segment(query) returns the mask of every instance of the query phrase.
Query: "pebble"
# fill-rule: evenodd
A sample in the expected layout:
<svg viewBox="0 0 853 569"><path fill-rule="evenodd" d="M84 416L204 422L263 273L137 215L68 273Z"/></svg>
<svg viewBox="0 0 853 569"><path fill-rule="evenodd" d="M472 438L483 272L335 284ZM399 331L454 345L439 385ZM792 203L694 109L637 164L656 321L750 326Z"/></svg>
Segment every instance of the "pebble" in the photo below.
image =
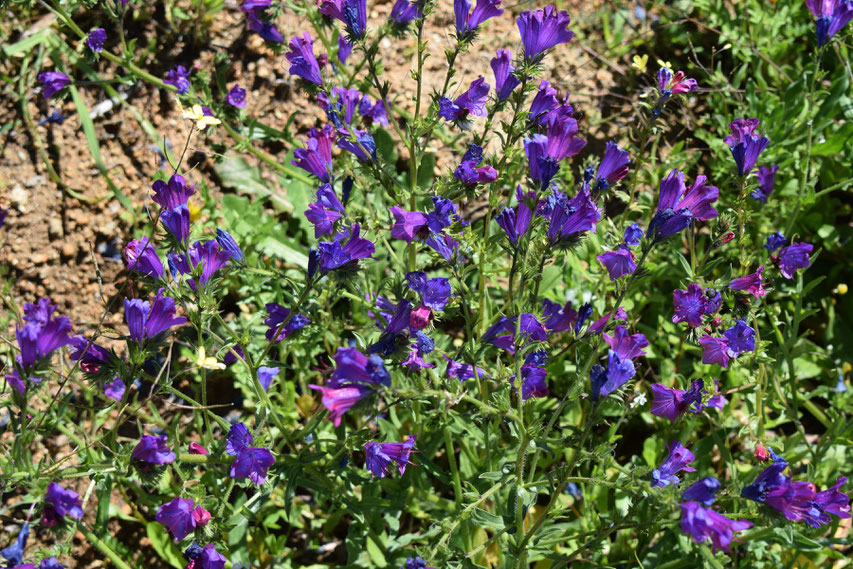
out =
<svg viewBox="0 0 853 569"><path fill-rule="evenodd" d="M59 218L51 218L48 222L48 228L49 234L51 238L59 238L63 237L64 233L62 223Z"/></svg>
<svg viewBox="0 0 853 569"><path fill-rule="evenodd" d="M16 184L13 188L10 194L10 198L12 202L21 213L27 212L25 207L29 200L29 193L20 184Z"/></svg>
<svg viewBox="0 0 853 569"><path fill-rule="evenodd" d="M68 258L76 256L77 251L77 247L74 243L67 242L62 245L61 252L62 256Z"/></svg>

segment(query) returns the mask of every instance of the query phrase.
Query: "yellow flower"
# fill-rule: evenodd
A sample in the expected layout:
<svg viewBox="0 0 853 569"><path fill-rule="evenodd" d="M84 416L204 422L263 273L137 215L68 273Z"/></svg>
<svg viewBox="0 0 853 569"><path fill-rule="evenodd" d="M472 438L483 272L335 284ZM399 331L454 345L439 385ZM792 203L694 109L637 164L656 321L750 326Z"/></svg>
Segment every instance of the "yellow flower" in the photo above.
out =
<svg viewBox="0 0 853 569"><path fill-rule="evenodd" d="M226 368L225 364L218 362L215 357L207 357L204 346L199 346L197 357L195 362L198 367L213 370L221 370Z"/></svg>
<svg viewBox="0 0 853 569"><path fill-rule="evenodd" d="M657 62L658 66L663 68L672 69L672 66L670 62L668 62L658 59Z"/></svg>
<svg viewBox="0 0 853 569"><path fill-rule="evenodd" d="M844 283L839 283L833 292L836 294L841 295L845 295L848 291L848 285Z"/></svg>
<svg viewBox="0 0 853 569"><path fill-rule="evenodd" d="M201 216L201 207L195 204L191 199L187 204L189 212L191 223L199 220Z"/></svg>
<svg viewBox="0 0 853 569"><path fill-rule="evenodd" d="M187 119L189 119L196 123L197 130L201 131L210 126L218 125L222 122L213 116L205 115L200 104L195 104L190 110L182 109L182 116Z"/></svg>
<svg viewBox="0 0 853 569"><path fill-rule="evenodd" d="M640 73L646 73L647 65L649 57L647 53L642 55L634 55L633 58L632 67Z"/></svg>

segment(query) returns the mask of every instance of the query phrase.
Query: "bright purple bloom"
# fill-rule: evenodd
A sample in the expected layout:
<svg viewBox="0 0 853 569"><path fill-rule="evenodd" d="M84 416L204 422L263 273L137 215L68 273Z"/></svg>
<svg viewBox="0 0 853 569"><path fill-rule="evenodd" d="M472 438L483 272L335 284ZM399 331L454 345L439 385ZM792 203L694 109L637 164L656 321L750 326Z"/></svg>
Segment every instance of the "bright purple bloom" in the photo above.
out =
<svg viewBox="0 0 853 569"><path fill-rule="evenodd" d="M258 380L264 390L264 391L268 391L270 386L272 382L279 373L281 368L273 367L265 367L263 366L258 368Z"/></svg>
<svg viewBox="0 0 853 569"><path fill-rule="evenodd" d="M337 56L340 62L345 65L348 58L351 53L353 48L353 44L347 41L345 36L342 33L338 38L338 45Z"/></svg>
<svg viewBox="0 0 853 569"><path fill-rule="evenodd" d="M353 224L351 228L337 234L332 242L321 242L318 247L320 257L319 262L321 271L325 273L343 267L354 267L359 259L371 257L375 250L374 244L367 239L360 237L360 224ZM343 239L347 239L346 245L342 245Z"/></svg>
<svg viewBox="0 0 853 569"><path fill-rule="evenodd" d="M702 364L717 364L727 369L729 360L732 358L728 340L725 338L718 338L705 334L699 341L703 349Z"/></svg>
<svg viewBox="0 0 853 569"><path fill-rule="evenodd" d="M715 550L729 551L734 532L744 530L753 526L752 522L742 520L738 521L732 520L713 510L702 507L697 501L689 501L681 504L682 515L681 526L683 532L691 535L696 543L701 543L709 538Z"/></svg>
<svg viewBox="0 0 853 569"><path fill-rule="evenodd" d="M421 295L424 305L434 310L440 311L444 310L451 294L451 286L448 278L440 277L427 279L425 271L416 271L405 274L410 288Z"/></svg>
<svg viewBox="0 0 853 569"><path fill-rule="evenodd" d="M412 21L422 16L421 8L417 0L410 3L409 0L397 0L392 8L389 18L392 22L399 26L405 26Z"/></svg>
<svg viewBox="0 0 853 569"><path fill-rule="evenodd" d="M92 342L87 340L82 336L71 337L70 345L75 349L69 355L70 359L76 361L80 361L80 366L83 371L87 373L97 373L101 368L110 364L112 360L110 351Z"/></svg>
<svg viewBox="0 0 853 569"><path fill-rule="evenodd" d="M712 206L719 196L718 188L705 185L706 176L698 176L692 187L687 191L682 171L673 170L662 181L660 185L660 195L656 213L649 226L649 234L658 239L663 239L679 232L686 228L694 220L707 220L715 217L719 214Z"/></svg>
<svg viewBox="0 0 853 569"><path fill-rule="evenodd" d="M102 52L103 46L106 39L106 31L102 28L93 29L88 35L86 42L90 50L97 53Z"/></svg>
<svg viewBox="0 0 853 569"><path fill-rule="evenodd" d="M485 81L482 76L471 82L469 89L453 100L443 95L439 101L439 116L448 121L455 121L464 129L470 128L470 124L469 115L482 116L486 116L486 103L490 87Z"/></svg>
<svg viewBox="0 0 853 569"><path fill-rule="evenodd" d="M461 38L471 36L479 25L491 18L499 16L503 13L503 9L500 8L501 0L478 0L472 12L470 0L454 0L455 23L458 36Z"/></svg>
<svg viewBox="0 0 853 569"><path fill-rule="evenodd" d="M44 72L38 75L38 80L44 85L42 92L44 98L48 99L67 86L71 84L71 79L63 73L59 72Z"/></svg>
<svg viewBox="0 0 853 569"><path fill-rule="evenodd" d="M190 232L190 213L187 205L180 205L174 208L164 210L161 214L160 218L163 225L168 232L181 244L186 244L188 240Z"/></svg>
<svg viewBox="0 0 853 569"><path fill-rule="evenodd" d="M853 18L853 1L847 0L806 0L806 4L810 10L817 19L816 26L817 43L819 48L824 46L829 40L833 36L847 25Z"/></svg>
<svg viewBox="0 0 853 569"><path fill-rule="evenodd" d="M727 340L729 353L733 358L743 353L755 350L755 330L748 326L744 320L739 320L736 325L724 332L724 336Z"/></svg>
<svg viewBox="0 0 853 569"><path fill-rule="evenodd" d="M282 43L285 39L270 20L266 10L272 3L268 0L245 0L241 6L241 10L246 13L249 29L258 33L262 39L275 43Z"/></svg>
<svg viewBox="0 0 853 569"><path fill-rule="evenodd" d="M552 212L544 217L549 218L548 237L551 244L557 246L567 246L577 242L580 233L587 231L596 232L596 225L601 218L601 211L592 200L587 189L583 188L570 200L561 192L556 192L546 200Z"/></svg>
<svg viewBox="0 0 853 569"><path fill-rule="evenodd" d="M629 169L630 159L630 155L627 150L620 150L617 144L612 141L607 141L605 153L594 177L595 183L591 185L594 191L599 192L603 191L609 188L618 181L626 177Z"/></svg>
<svg viewBox="0 0 853 569"><path fill-rule="evenodd" d="M294 159L291 164L300 168L317 177L324 182L330 182L332 173L332 142L334 138L334 132L330 128L318 129L309 130L306 148L298 148L294 150Z"/></svg>
<svg viewBox="0 0 853 569"><path fill-rule="evenodd" d="M137 344L142 344L146 341L153 339L173 326L178 326L187 322L185 317L176 317L175 299L163 295L164 289L160 288L152 303L138 299L125 299L125 318L128 325L130 338Z"/></svg>
<svg viewBox="0 0 853 569"><path fill-rule="evenodd" d="M454 178L460 181L467 186L472 186L478 183L492 183L497 177L497 172L493 167L489 166L477 167L483 161L483 151L482 147L472 143L464 155L460 164L454 172Z"/></svg>
<svg viewBox="0 0 853 569"><path fill-rule="evenodd" d="M329 418L333 423L335 427L339 426L343 415L347 411L370 392L370 389L362 386L353 386L338 388L330 388L314 385L307 386L313 389L320 391L322 396L322 404L330 413Z"/></svg>
<svg viewBox="0 0 853 569"><path fill-rule="evenodd" d="M157 279L163 278L164 272L164 268L161 260L154 246L146 236L138 240L133 240L128 243L125 250L126 264L128 270L132 270Z"/></svg>
<svg viewBox="0 0 853 569"><path fill-rule="evenodd" d="M660 467L652 471L652 487L664 487L670 484L676 484L680 481L676 474L681 471L692 472L696 470L688 464L695 458L692 452L685 448L677 441L673 441L668 445L669 453L667 458Z"/></svg>
<svg viewBox="0 0 853 569"><path fill-rule="evenodd" d="M698 87L698 82L694 79L686 79L684 71L679 71L673 74L669 68L663 67L657 72L658 84L660 95L657 105L659 106L655 111L660 113L660 106L664 104L673 94L680 94L695 91Z"/></svg>
<svg viewBox="0 0 853 569"><path fill-rule="evenodd" d="M131 460L145 462L150 464L159 465L170 463L176 459L176 455L167 445L168 437L164 435L157 436L143 435L133 450L131 456Z"/></svg>
<svg viewBox="0 0 853 569"><path fill-rule="evenodd" d="M761 153L769 143L769 139L765 136L760 136L755 132L760 122L758 118L738 119L729 124L731 134L723 140L729 146L740 176L745 176L753 169Z"/></svg>
<svg viewBox="0 0 853 569"><path fill-rule="evenodd" d="M354 348L339 348L334 357L336 368L328 382L328 386L332 388L349 387L357 385L370 386L380 385L390 386L391 378L381 358L374 354L366 356Z"/></svg>
<svg viewBox="0 0 853 569"><path fill-rule="evenodd" d="M370 471L372 475L379 478L383 478L391 472L392 463L396 463L398 469L401 477L404 473L407 464L412 464L409 459L415 445L416 435L409 435L404 442L378 443L374 441L369 442L364 446L365 452L365 468Z"/></svg>
<svg viewBox="0 0 853 569"><path fill-rule="evenodd" d="M475 378L475 372L474 367L470 364L462 364L444 356L444 357L447 362L446 375L451 378L457 378L462 384L465 380ZM485 375L485 371L478 367L476 369L476 377L483 378Z"/></svg>
<svg viewBox="0 0 853 569"><path fill-rule="evenodd" d="M176 68L169 71L166 78L163 82L175 87L178 95L186 94L190 88L189 73L185 67L179 64Z"/></svg>
<svg viewBox="0 0 853 569"><path fill-rule="evenodd" d="M511 94L514 89L520 84L520 80L513 74L516 69L511 63L511 54L509 50L505 49L500 49L496 51L496 56L491 60L490 65L494 73L496 97L499 102L506 100Z"/></svg>
<svg viewBox="0 0 853 569"><path fill-rule="evenodd" d="M543 318L546 320L544 324L549 334L572 330L572 325L578 320L578 313L572 307L572 302L567 302L564 306L547 299L543 299L542 304Z"/></svg>
<svg viewBox="0 0 853 569"><path fill-rule="evenodd" d="M226 95L225 102L229 105L236 108L246 108L246 90L240 87L239 84L235 84Z"/></svg>
<svg viewBox="0 0 853 569"><path fill-rule="evenodd" d="M289 44L290 50L284 55L290 63L289 73L316 85L322 85L322 78L318 61L313 52L313 41L309 33L305 32L302 36L296 36L292 38Z"/></svg>
<svg viewBox="0 0 853 569"><path fill-rule="evenodd" d="M194 500L175 497L172 501L162 504L159 508L155 517L155 520L165 526L172 534L175 540L179 541L184 539L188 535L193 532L198 524L194 511L196 507Z"/></svg>
<svg viewBox="0 0 853 569"><path fill-rule="evenodd" d="M377 148L374 140L371 134L365 130L354 130L354 136L344 129L339 129L337 143L338 147L353 154L361 161L368 162L377 158Z"/></svg>
<svg viewBox="0 0 853 569"><path fill-rule="evenodd" d="M613 336L606 333L602 335L611 350L615 351L621 359L635 359L646 354L644 349L650 345L644 334L640 333L631 335L626 327L621 325L616 325Z"/></svg>
<svg viewBox="0 0 853 569"><path fill-rule="evenodd" d="M265 335L267 340L272 340L278 330L278 335L275 340L276 343L280 342L295 332L310 324L311 320L307 317L301 314L297 314L290 318L291 311L288 309L276 303L267 303L265 307L269 316L265 319L264 323L268 328Z"/></svg>
<svg viewBox="0 0 853 569"><path fill-rule="evenodd" d="M813 501L821 512L833 514L841 518L851 518L851 510L849 502L849 497L846 493L839 492L839 488L847 482L847 476L842 476L836 479L836 484L830 488L816 493ZM822 523L829 523L828 519Z"/></svg>
<svg viewBox="0 0 853 569"><path fill-rule="evenodd" d="M252 447L243 450L238 454L231 467L230 474L230 478L248 478L254 483L259 485L265 482L268 470L273 465L275 460L270 450L265 448L256 448Z"/></svg>
<svg viewBox="0 0 853 569"><path fill-rule="evenodd" d="M105 383L104 388L104 394L108 397L118 402L121 402L126 389L125 385L119 377L115 377L110 381Z"/></svg>
<svg viewBox="0 0 853 569"><path fill-rule="evenodd" d="M775 175L779 168L779 165L774 165L769 168L765 166L759 166L756 174L760 185L751 192L751 196L758 201L762 203L766 203L774 188L775 184Z"/></svg>
<svg viewBox="0 0 853 569"><path fill-rule="evenodd" d="M531 364L521 365L522 387L522 400L525 401L531 397L546 397L549 393L546 381L547 375L547 371L541 366Z"/></svg>
<svg viewBox="0 0 853 569"><path fill-rule="evenodd" d="M177 279L177 274L189 275L197 271L201 266L201 275L199 279L199 284L204 285L221 269L226 266L232 256L230 252L221 248L217 240L209 240L204 242L196 241L189 247L187 255L170 253L167 258L173 278ZM189 284L194 291L197 286L194 279L189 279Z"/></svg>
<svg viewBox="0 0 853 569"><path fill-rule="evenodd" d="M532 179L538 182L541 189L546 189L560 168L560 162L567 157L575 155L587 145L585 140L574 136L578 131L577 121L570 117L562 117L550 124L547 135L535 134L531 137L524 139L524 149L528 159L530 175Z"/></svg>
<svg viewBox="0 0 853 569"><path fill-rule="evenodd" d="M621 243L616 251L608 251L597 257L600 262L605 266L612 281L626 275L633 274L637 266L634 260L634 253L625 245Z"/></svg>
<svg viewBox="0 0 853 569"><path fill-rule="evenodd" d="M20 350L19 361L23 368L31 368L59 348L72 343L70 335L72 327L70 321L67 317L52 317L57 307L46 298L42 298L35 304L25 303L23 322L16 325L16 337Z"/></svg>
<svg viewBox="0 0 853 569"><path fill-rule="evenodd" d="M240 263L245 263L245 257L240 247L231 235L226 231L220 228L216 228L216 243L220 246L221 250L230 254L230 260Z"/></svg>
<svg viewBox="0 0 853 569"><path fill-rule="evenodd" d="M226 438L226 446L225 450L228 455L235 456L250 446L254 439L245 424L239 422L232 425Z"/></svg>
<svg viewBox="0 0 853 569"><path fill-rule="evenodd" d="M557 96L557 90L550 86L548 81L543 80L540 83L537 93L532 101L528 114L528 119L532 122L541 125L550 125L562 118L571 116L573 112L573 108L568 103L569 95L567 94L561 102Z"/></svg>
<svg viewBox="0 0 853 569"><path fill-rule="evenodd" d="M318 4L321 13L339 20L346 25L347 31L356 38L362 38L366 31L367 18L366 9L366 0L321 0Z"/></svg>
<svg viewBox="0 0 853 569"><path fill-rule="evenodd" d="M672 320L675 323L686 321L690 327L695 328L701 325L703 315L707 313L708 305L707 299L701 287L698 284L690 283L686 290L678 289L673 291L673 296L674 314Z"/></svg>
<svg viewBox="0 0 853 569"><path fill-rule="evenodd" d="M702 503L705 506L711 506L715 500L715 496L721 487L721 483L713 476L709 476L702 479L689 486L682 494L681 500L686 501L693 501Z"/></svg>
<svg viewBox="0 0 853 569"><path fill-rule="evenodd" d="M787 240L784 235L780 232L776 232L768 236L766 243L764 247L768 252L772 253L787 243Z"/></svg>
<svg viewBox="0 0 853 569"><path fill-rule="evenodd" d="M429 232L427 224L427 215L419 212L409 212L404 210L398 206L393 206L389 209L394 217L395 222L391 232L392 238L403 240L410 243L417 238L425 238Z"/></svg>
<svg viewBox="0 0 853 569"><path fill-rule="evenodd" d="M734 279L729 285L729 289L745 291L751 294L756 298L764 295L768 292L764 288L761 275L764 269L764 265L761 265L755 273Z"/></svg>
<svg viewBox="0 0 853 569"><path fill-rule="evenodd" d="M511 208L505 208L496 218L496 222L505 232L513 245L517 247L519 238L526 234L532 220L532 213L530 208L522 199L515 209Z"/></svg>
<svg viewBox="0 0 853 569"><path fill-rule="evenodd" d="M42 516L42 525L46 527L52 527L62 518L66 516L79 520L84 515L78 493L72 490L67 490L55 482L51 482L44 497L45 505Z"/></svg>
<svg viewBox="0 0 853 569"><path fill-rule="evenodd" d="M794 242L792 244L780 250L778 256L778 262L781 274L788 279L793 279L795 272L799 269L804 269L810 266L810 260L809 256L814 248L811 244Z"/></svg>
<svg viewBox="0 0 853 569"><path fill-rule="evenodd" d="M553 5L548 5L544 9L533 12L527 11L517 17L517 22L524 48L524 57L527 62L536 61L546 51L557 45L569 42L575 34L567 28L572 19L566 11L557 11Z"/></svg>
<svg viewBox="0 0 853 569"><path fill-rule="evenodd" d="M684 397L685 391L677 388L670 388L661 383L656 383L651 386L653 397L650 411L653 415L665 418L674 423L680 415L689 410L689 405L685 402Z"/></svg>
<svg viewBox="0 0 853 569"><path fill-rule="evenodd" d="M187 204L189 199L195 192L194 185L187 184L185 179L181 176L177 174L173 174L167 182L161 180L157 180L152 184L152 188L155 194L150 198L164 209L172 209L179 206Z"/></svg>
<svg viewBox="0 0 853 569"><path fill-rule="evenodd" d="M305 216L315 226L315 238L334 233L334 223L341 219L345 213L345 208L338 198L331 184L325 183L317 191L316 197L317 202L309 204L309 209L304 212Z"/></svg>
<svg viewBox="0 0 853 569"><path fill-rule="evenodd" d="M516 345L515 333L516 329L516 317L508 317L502 316L497 322L490 327L482 337L482 341L491 344L508 351L510 354L514 354ZM520 333L522 338L522 346L532 341L545 341L547 337L547 332L543 324L533 314L521 313Z"/></svg>
<svg viewBox="0 0 853 569"><path fill-rule="evenodd" d="M624 358L612 349L608 351L608 362L606 371L601 365L597 364L590 370L591 392L591 397L593 401L597 401L601 397L606 397L617 390L630 380L636 374L636 369L632 360L628 358Z"/></svg>

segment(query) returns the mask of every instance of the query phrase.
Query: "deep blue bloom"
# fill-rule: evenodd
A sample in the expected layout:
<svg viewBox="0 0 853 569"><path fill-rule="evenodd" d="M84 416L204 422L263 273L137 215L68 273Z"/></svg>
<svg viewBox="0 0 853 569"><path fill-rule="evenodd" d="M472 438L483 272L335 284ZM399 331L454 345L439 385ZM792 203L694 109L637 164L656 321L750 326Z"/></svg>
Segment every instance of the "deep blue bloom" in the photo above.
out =
<svg viewBox="0 0 853 569"><path fill-rule="evenodd" d="M320 130L312 128L309 132L306 147L294 149L294 159L290 163L301 168L325 182L330 182L332 173L332 142L334 138L334 131L328 126Z"/></svg>
<svg viewBox="0 0 853 569"><path fill-rule="evenodd" d="M668 456L660 467L653 470L652 475L653 481L651 485L654 487L664 487L669 485L678 483L679 479L676 475L679 471L692 472L696 470L688 464L695 458L692 452L685 448L678 441L674 441L668 445L669 452Z"/></svg>
<svg viewBox="0 0 853 569"><path fill-rule="evenodd" d="M404 442L379 443L372 441L365 444L365 468L370 471L372 475L383 479L391 470L392 466L396 465L400 475L404 475L406 465L412 464L409 459L416 440L416 435L409 435Z"/></svg>
<svg viewBox="0 0 853 569"><path fill-rule="evenodd" d="M770 142L766 136L760 136L755 132L759 125L759 119L755 118L748 119L738 119L729 124L731 134L723 140L729 146L740 176L745 176L754 168L760 155Z"/></svg>
<svg viewBox="0 0 853 569"><path fill-rule="evenodd" d="M86 42L88 47L94 52L98 53L102 52L103 46L106 39L106 31L102 28L95 28L88 34Z"/></svg>
<svg viewBox="0 0 853 569"><path fill-rule="evenodd" d="M229 233L221 228L216 228L216 241L222 250L230 254L230 259L238 263L244 263L245 259L244 255L240 247Z"/></svg>
<svg viewBox="0 0 853 569"><path fill-rule="evenodd" d="M553 177L559 170L559 164L563 159L575 155L583 149L586 143L583 139L574 136L578 131L577 121L570 117L561 117L560 119L550 124L547 135L535 134L531 137L524 140L524 147L528 160L531 178L539 183L540 190L547 188Z"/></svg>
<svg viewBox="0 0 853 569"><path fill-rule="evenodd" d="M728 350L730 357L736 357L742 353L753 351L755 348L755 330L746 324L745 320L738 320L736 325L726 330L723 334L727 341Z"/></svg>
<svg viewBox="0 0 853 569"><path fill-rule="evenodd" d="M547 50L557 45L569 42L575 34L567 28L571 20L569 14L564 11L557 11L553 5L548 5L544 9L533 12L522 12L517 19L518 28L523 42L525 60L529 62L537 60Z"/></svg>
<svg viewBox="0 0 853 569"><path fill-rule="evenodd" d="M71 83L70 77L60 72L44 72L38 75L38 79L44 86L42 92L44 98L49 99L55 94L63 89Z"/></svg>
<svg viewBox="0 0 853 569"><path fill-rule="evenodd" d="M816 31L818 47L824 46L829 40L833 36L847 25L853 18L853 1L849 0L806 0L806 4L810 10L817 19L816 26Z"/></svg>
<svg viewBox="0 0 853 569"><path fill-rule="evenodd" d="M186 94L190 88L189 73L185 67L179 64L176 68L169 71L166 78L163 82L175 87L178 95Z"/></svg>
<svg viewBox="0 0 853 569"><path fill-rule="evenodd" d="M702 503L705 506L710 506L715 500L715 496L721 487L721 483L713 476L709 476L702 479L689 486L682 494L681 500L686 501L694 501Z"/></svg>
<svg viewBox="0 0 853 569"><path fill-rule="evenodd" d="M515 88L520 84L520 80L513 74L515 68L511 63L511 52L506 49L498 49L496 55L491 61L490 65L493 71L495 79L495 87L496 97L499 102L507 99Z"/></svg>
<svg viewBox="0 0 853 569"><path fill-rule="evenodd" d="M673 323L687 322L690 327L694 328L699 327L702 323L702 317L708 313L708 300L700 285L691 282L686 289L677 289L673 291L673 298L674 314L672 319Z"/></svg>
<svg viewBox="0 0 853 569"><path fill-rule="evenodd" d="M240 87L239 84L235 84L226 95L225 102L229 105L236 108L246 108L246 90Z"/></svg>
<svg viewBox="0 0 853 569"><path fill-rule="evenodd" d="M285 55L286 59L290 62L289 73L316 85L322 85L323 82L318 61L313 52L313 41L309 33L305 32L302 36L296 36L292 38L289 44L290 50Z"/></svg>
<svg viewBox="0 0 853 569"><path fill-rule="evenodd" d="M70 321L67 317L53 317L53 313L57 308L46 298L42 298L35 304L25 303L23 322L16 325L16 337L20 351L19 360L22 367L26 369L34 366L57 349L71 343L72 339L70 335L72 328Z"/></svg>
<svg viewBox="0 0 853 569"><path fill-rule="evenodd" d="M519 188L517 192L517 197L521 198L516 208L505 208L496 218L497 224L504 230L512 244L517 246L519 238L526 234L532 220L532 211L521 193Z"/></svg>
<svg viewBox="0 0 853 569"><path fill-rule="evenodd" d="M189 238L190 230L190 215L188 205L180 205L170 209L163 210L160 217L162 223L165 228L179 243L186 244Z"/></svg>
<svg viewBox="0 0 853 569"><path fill-rule="evenodd" d="M751 195L754 199L762 203L766 203L774 188L775 184L775 175L779 168L777 164L770 167L762 166L758 167L756 176L757 176L759 182L759 186L752 190Z"/></svg>
<svg viewBox="0 0 853 569"><path fill-rule="evenodd" d="M156 465L160 465L170 463L176 459L176 455L167 445L168 437L165 435L156 436L148 435L143 435L132 451L131 458L134 461L138 461Z"/></svg>
<svg viewBox="0 0 853 569"><path fill-rule="evenodd" d="M644 231L636 222L626 228L623 234L623 239L625 243L630 246L635 246L639 244L641 239L644 235Z"/></svg>
<svg viewBox="0 0 853 569"><path fill-rule="evenodd" d="M787 243L787 240L784 235L780 232L776 232L768 236L766 243L764 247L768 252L772 253Z"/></svg>
<svg viewBox="0 0 853 569"><path fill-rule="evenodd" d="M232 425L226 438L226 445L225 452L231 456L235 456L240 452L251 446L254 439L245 424L239 422Z"/></svg>
<svg viewBox="0 0 853 569"><path fill-rule="evenodd" d="M418 0L410 3L409 0L397 0L392 8L389 18L394 24L400 27L404 27L412 21L422 16L421 7Z"/></svg>
<svg viewBox="0 0 853 569"><path fill-rule="evenodd" d="M356 38L362 38L366 31L367 18L366 9L366 0L321 0L319 3L319 11L323 14L339 20L346 25L347 31Z"/></svg>
<svg viewBox="0 0 853 569"><path fill-rule="evenodd" d="M292 334L310 324L310 319L302 314L297 314L288 320L290 316L291 311L277 303L267 303L265 307L269 316L265 319L264 323L268 327L265 336L268 340L272 340L278 329L278 335L274 341L278 343ZM286 321L287 322L282 329L282 324Z"/></svg>
<svg viewBox="0 0 853 569"><path fill-rule="evenodd" d="M440 311L444 310L451 294L451 288L449 279L442 277L427 279L425 271L414 271L406 274L409 287L415 292L420 293L424 305L431 309Z"/></svg>
<svg viewBox="0 0 853 569"><path fill-rule="evenodd" d="M491 18L501 15L504 10L500 8L501 0L478 0L472 12L470 0L454 0L455 25L458 37L463 38L472 36L479 25Z"/></svg>
<svg viewBox="0 0 853 569"><path fill-rule="evenodd" d="M337 234L332 242L323 242L318 245L320 270L324 273L347 266L351 266L360 259L371 257L375 250L375 246L370 240L360 237L360 224L353 224L350 229ZM346 238L346 244L342 244Z"/></svg>
<svg viewBox="0 0 853 569"><path fill-rule="evenodd" d="M30 530L29 523L25 522L21 528L14 543L0 551L3 556L8 562L8 567L14 567L21 565L26 544Z"/></svg>
<svg viewBox="0 0 853 569"><path fill-rule="evenodd" d="M347 60L351 53L353 48L353 44L349 42L342 33L338 38L338 45L337 56L340 62L345 65Z"/></svg>
<svg viewBox="0 0 853 569"><path fill-rule="evenodd" d="M176 309L174 299L163 295L164 289L160 288L152 303L138 299L125 299L125 318L128 325L130 338L137 344L141 344L148 340L152 339L174 326L183 325L186 321L186 317L175 317Z"/></svg>
<svg viewBox="0 0 853 569"><path fill-rule="evenodd" d="M64 566L54 557L50 557L48 558L43 558L39 565L37 569L64 569ZM23 569L27 566L24 566L24 568L16 568L19 569Z"/></svg>
<svg viewBox="0 0 853 569"><path fill-rule="evenodd" d="M354 348L339 348L334 357L336 368L328 382L328 387L333 388L349 387L359 384L366 386L378 385L391 386L390 373L386 370L382 358L374 354L366 356Z"/></svg>
<svg viewBox="0 0 853 569"><path fill-rule="evenodd" d="M58 110L55 110L50 113L38 121L38 126L44 126L48 124L56 124L60 125L63 124L67 117ZM5 212L8 210L3 210L0 207L0 227L2 227L2 223L5 216Z"/></svg>
<svg viewBox="0 0 853 569"><path fill-rule="evenodd" d="M338 130L338 137L337 144L339 148L349 151L353 154L360 160L366 162L377 160L377 148L374 140L371 134L365 130L354 130L355 138L345 129Z"/></svg>

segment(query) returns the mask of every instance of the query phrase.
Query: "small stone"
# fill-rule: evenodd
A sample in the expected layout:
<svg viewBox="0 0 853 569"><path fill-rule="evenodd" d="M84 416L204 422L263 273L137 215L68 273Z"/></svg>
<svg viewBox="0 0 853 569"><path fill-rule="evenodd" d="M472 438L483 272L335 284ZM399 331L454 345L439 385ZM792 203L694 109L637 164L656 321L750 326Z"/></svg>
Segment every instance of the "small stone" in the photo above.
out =
<svg viewBox="0 0 853 569"><path fill-rule="evenodd" d="M30 260L33 265L40 265L45 263L48 259L48 255L44 253L39 253L31 256Z"/></svg>
<svg viewBox="0 0 853 569"><path fill-rule="evenodd" d="M51 238L59 238L63 237L64 233L62 223L59 218L51 218L48 222L48 228L49 234Z"/></svg>
<svg viewBox="0 0 853 569"><path fill-rule="evenodd" d="M39 185L43 184L45 178L41 175L35 175L25 181L25 185L30 188Z"/></svg>
<svg viewBox="0 0 853 569"><path fill-rule="evenodd" d="M25 207L29 200L29 193L20 184L16 184L13 188L10 194L10 198L12 202L21 213L27 212Z"/></svg>
<svg viewBox="0 0 853 569"><path fill-rule="evenodd" d="M67 242L62 245L61 252L63 257L70 258L76 256L77 251L77 247L74 243Z"/></svg>

